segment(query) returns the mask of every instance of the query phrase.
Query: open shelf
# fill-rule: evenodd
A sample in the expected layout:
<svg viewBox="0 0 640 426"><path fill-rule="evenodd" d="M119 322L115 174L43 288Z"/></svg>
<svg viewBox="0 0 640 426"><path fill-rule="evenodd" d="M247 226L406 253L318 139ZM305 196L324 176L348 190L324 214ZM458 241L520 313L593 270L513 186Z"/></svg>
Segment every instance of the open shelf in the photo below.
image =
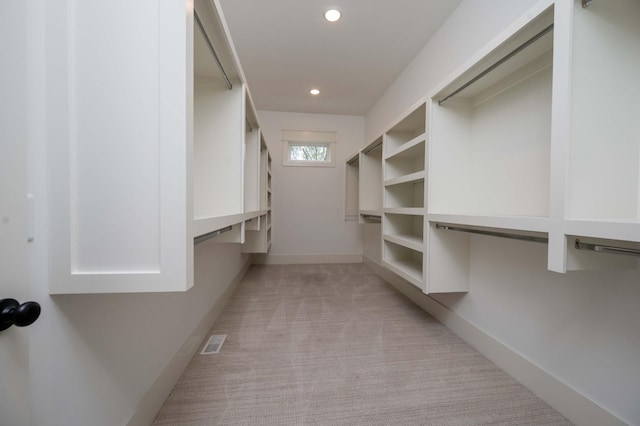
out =
<svg viewBox="0 0 640 426"><path fill-rule="evenodd" d="M359 152L347 159L345 170L345 220L350 221L354 221L358 220L359 214L359 178L360 174L359 165L360 165L359 158L360 154Z"/></svg>
<svg viewBox="0 0 640 426"><path fill-rule="evenodd" d="M382 208L382 137L379 137L371 143L360 152L359 159L359 214L380 215Z"/></svg>
<svg viewBox="0 0 640 426"><path fill-rule="evenodd" d="M571 112L569 172L569 184L567 217L573 220L610 223L610 237L620 237L619 227L629 225L629 240L638 241L640 222L640 133L638 125L640 114L640 26L640 3L636 1L616 2L601 1L592 3L587 10L576 8L573 17L573 63L571 79ZM607 228L594 223L600 235L609 233Z"/></svg>
<svg viewBox="0 0 640 426"><path fill-rule="evenodd" d="M401 146L426 132L426 104L422 104L401 120L385 133L385 154L387 156L399 149Z"/></svg>
<svg viewBox="0 0 640 426"><path fill-rule="evenodd" d="M385 208L424 208L424 177L416 177L416 179L385 186Z"/></svg>
<svg viewBox="0 0 640 426"><path fill-rule="evenodd" d="M407 144L408 146L401 150L395 152L386 158L385 163L385 180L396 178L418 172L424 172L426 160L425 153L425 139L423 133L422 137Z"/></svg>
<svg viewBox="0 0 640 426"><path fill-rule="evenodd" d="M384 240L383 245L383 265L390 269L395 273L419 288L423 290L423 253L397 244L388 240Z"/></svg>
<svg viewBox="0 0 640 426"><path fill-rule="evenodd" d="M260 210L261 158L261 133L258 124L257 117L252 105L248 92L245 95L246 99L245 104L244 165L244 212L251 212Z"/></svg>
<svg viewBox="0 0 640 426"><path fill-rule="evenodd" d="M385 213L383 218L384 222L383 226L385 239L414 250L424 252L424 216L419 214L417 215L412 215Z"/></svg>
<svg viewBox="0 0 640 426"><path fill-rule="evenodd" d="M429 213L471 215L549 217L549 200L553 57L553 31L547 30L553 22L553 7L529 22L501 44L489 51L439 89L432 98L429 206ZM501 65L463 90L457 91L493 64L537 34L542 34L535 42Z"/></svg>

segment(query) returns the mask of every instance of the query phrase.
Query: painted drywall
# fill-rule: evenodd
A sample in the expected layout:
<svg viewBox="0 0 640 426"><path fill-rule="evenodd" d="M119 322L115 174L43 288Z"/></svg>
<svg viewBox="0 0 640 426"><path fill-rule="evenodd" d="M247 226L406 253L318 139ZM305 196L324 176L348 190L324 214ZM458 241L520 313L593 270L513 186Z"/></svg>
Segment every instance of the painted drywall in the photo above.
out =
<svg viewBox="0 0 640 426"><path fill-rule="evenodd" d="M272 186L273 190L272 209L273 229L270 255L280 256L295 255L362 255L362 230L356 221L345 221L345 164L347 157L358 151L364 143L364 117L280 112L270 111L258 111L259 118L272 158ZM282 155L282 130L327 131L337 131L336 155L336 167L297 167L283 166Z"/></svg>
<svg viewBox="0 0 640 426"><path fill-rule="evenodd" d="M606 271L585 271L557 274L547 271L545 246L486 237L472 237L470 271L470 293L463 295L441 295L433 297L461 317L623 420L631 424L640 424L640 408L636 402L640 392L640 312L636 306L640 296L640 272L636 270ZM366 117L366 140L373 140L417 101L446 79L472 55L536 2L532 0L465 0L369 112Z"/></svg>

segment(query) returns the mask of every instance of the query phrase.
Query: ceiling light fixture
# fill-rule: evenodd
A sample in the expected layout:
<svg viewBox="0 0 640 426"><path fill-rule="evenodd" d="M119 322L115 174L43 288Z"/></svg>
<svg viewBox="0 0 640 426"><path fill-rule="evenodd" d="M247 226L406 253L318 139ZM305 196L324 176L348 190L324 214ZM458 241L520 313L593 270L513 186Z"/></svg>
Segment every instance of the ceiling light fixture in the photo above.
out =
<svg viewBox="0 0 640 426"><path fill-rule="evenodd" d="M331 9L327 11L326 11L324 15L325 19L330 22L335 22L339 20L341 16L341 12L336 9Z"/></svg>
<svg viewBox="0 0 640 426"><path fill-rule="evenodd" d="M317 89L311 89L310 92L310 94L315 95L317 95L321 92Z"/></svg>

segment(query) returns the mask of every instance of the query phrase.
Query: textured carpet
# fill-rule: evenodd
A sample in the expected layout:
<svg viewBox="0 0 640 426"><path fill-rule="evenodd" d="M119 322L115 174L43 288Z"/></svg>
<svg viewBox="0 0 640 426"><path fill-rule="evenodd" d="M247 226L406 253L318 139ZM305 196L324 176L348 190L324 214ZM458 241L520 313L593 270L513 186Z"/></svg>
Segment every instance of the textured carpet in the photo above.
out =
<svg viewBox="0 0 640 426"><path fill-rule="evenodd" d="M156 418L154 425L533 425L569 425L567 420L450 331L383 281L362 264L342 265L277 265L252 267L210 333L228 335L220 353L212 355L196 355Z"/></svg>

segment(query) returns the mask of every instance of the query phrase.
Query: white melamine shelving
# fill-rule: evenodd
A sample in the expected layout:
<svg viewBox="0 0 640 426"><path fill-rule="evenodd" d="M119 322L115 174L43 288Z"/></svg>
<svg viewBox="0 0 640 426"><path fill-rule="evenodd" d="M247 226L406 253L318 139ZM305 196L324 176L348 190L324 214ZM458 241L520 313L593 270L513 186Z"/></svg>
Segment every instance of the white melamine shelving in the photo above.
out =
<svg viewBox="0 0 640 426"><path fill-rule="evenodd" d="M566 216L569 221L577 221L566 225L574 230L583 229L578 235L589 236L592 224L598 235L615 239L640 242L640 78L640 3L636 1L601 1L592 3L588 9L575 8L573 14L570 122L569 170L567 208Z"/></svg>
<svg viewBox="0 0 640 426"><path fill-rule="evenodd" d="M423 288L424 279L423 264L424 259L423 252L411 249L402 245L396 244L395 242L388 240L384 236L383 241L383 265L395 273L419 288Z"/></svg>
<svg viewBox="0 0 640 426"><path fill-rule="evenodd" d="M247 92L246 94L245 109L244 158L244 213L250 213L260 211L260 202L261 164L261 130L259 126L256 114L253 108L251 100Z"/></svg>
<svg viewBox="0 0 640 426"><path fill-rule="evenodd" d="M245 213L245 205L257 204L257 189L243 186L249 179L255 182L254 150L245 144L245 111L250 102L245 80L217 2L207 0L121 5L105 0L96 0L89 5L64 5L52 9L46 18L47 45L54 54L48 56L46 82L48 89L46 109L50 147L47 165L51 201L50 212L52 255L49 281L51 294L187 291L193 284L194 237L213 234L216 241L243 243L246 222L260 212ZM214 62L200 23L221 60L228 83Z"/></svg>
<svg viewBox="0 0 640 426"><path fill-rule="evenodd" d="M523 50L486 75L453 96L448 97L513 50L553 24L553 7L529 22L480 58L448 83L431 98L431 148L429 202L429 213L456 215L549 217L549 191L553 65L553 31L549 31Z"/></svg>
<svg viewBox="0 0 640 426"><path fill-rule="evenodd" d="M359 193L360 161L359 163L360 152L358 152L347 159L345 170L345 221L357 221L359 217Z"/></svg>
<svg viewBox="0 0 640 426"><path fill-rule="evenodd" d="M424 224L426 208L425 201L426 188L427 140L426 136L427 124L426 105L423 101L402 118L383 135L383 203L382 236L383 241L382 254L383 265L421 289L425 289L425 276L423 268L425 264L425 251Z"/></svg>
<svg viewBox="0 0 640 426"><path fill-rule="evenodd" d="M383 142L382 137L378 138L361 150L359 157L359 210L361 223L366 223L380 217L382 213L382 160Z"/></svg>

